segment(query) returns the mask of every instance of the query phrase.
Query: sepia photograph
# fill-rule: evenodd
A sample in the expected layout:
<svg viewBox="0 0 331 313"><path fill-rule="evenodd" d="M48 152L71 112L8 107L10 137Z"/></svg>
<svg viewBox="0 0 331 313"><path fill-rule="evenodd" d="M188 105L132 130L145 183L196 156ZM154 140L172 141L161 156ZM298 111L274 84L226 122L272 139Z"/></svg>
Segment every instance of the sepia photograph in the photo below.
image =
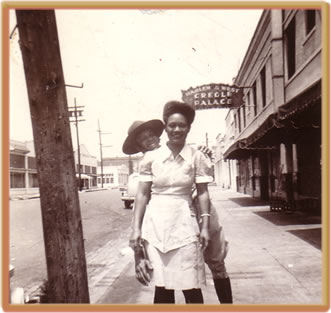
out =
<svg viewBox="0 0 331 313"><path fill-rule="evenodd" d="M2 120L3 276L3 311L207 311L326 311L329 307L329 163L329 4L325 2L194 2L3 2L2 6L3 100Z"/></svg>

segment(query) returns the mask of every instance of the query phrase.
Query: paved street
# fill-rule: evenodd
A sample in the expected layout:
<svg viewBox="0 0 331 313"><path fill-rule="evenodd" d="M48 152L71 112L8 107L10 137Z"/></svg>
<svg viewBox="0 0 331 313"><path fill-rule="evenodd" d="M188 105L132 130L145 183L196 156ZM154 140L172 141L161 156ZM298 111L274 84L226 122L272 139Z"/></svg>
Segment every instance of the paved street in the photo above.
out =
<svg viewBox="0 0 331 313"><path fill-rule="evenodd" d="M286 213L270 212L269 207L266 203L241 194L213 186L209 190L225 231L227 239L230 243L230 248L226 263L231 280L235 304L322 304L322 265L321 242L321 222L319 216L306 216L300 213ZM153 286L143 287L135 280L132 251L127 247L132 211L123 209L118 190L106 190L80 194L88 269L91 303L106 304L150 304L153 300ZM40 204L38 200L11 201L11 259L16 268L12 283L19 286L30 289L45 277L45 270L40 215L40 210L31 207ZM210 272L207 269L207 285L203 291L205 304L218 304ZM176 292L176 303L184 303L184 298L180 292ZM17 220L23 210L30 216L29 223L26 223L28 216ZM39 227L40 231L35 230Z"/></svg>
<svg viewBox="0 0 331 313"><path fill-rule="evenodd" d="M103 190L92 192L84 192L79 195L87 260L88 266L89 276L95 276L104 268L100 264L99 259L106 255L109 260L112 260L113 248L117 251L118 243L120 242L127 243L129 226L131 222L132 215L132 211L124 209L118 189L112 190ZM40 206L39 198L34 199L10 201L10 261L15 267L15 273L11 280L11 287L23 287L27 293L34 291L46 277L46 269Z"/></svg>

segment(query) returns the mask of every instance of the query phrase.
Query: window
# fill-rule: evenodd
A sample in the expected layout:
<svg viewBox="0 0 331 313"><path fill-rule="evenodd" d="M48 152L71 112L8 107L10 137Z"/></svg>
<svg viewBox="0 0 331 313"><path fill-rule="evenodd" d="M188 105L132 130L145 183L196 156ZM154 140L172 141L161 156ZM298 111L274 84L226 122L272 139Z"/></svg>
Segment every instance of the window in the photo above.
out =
<svg viewBox="0 0 331 313"><path fill-rule="evenodd" d="M238 124L239 134L241 131L241 108L239 108L237 112L239 113L237 115L238 119Z"/></svg>
<svg viewBox="0 0 331 313"><path fill-rule="evenodd" d="M262 107L265 107L266 103L266 71L264 66L260 74L261 76L261 83L262 99Z"/></svg>
<svg viewBox="0 0 331 313"><path fill-rule="evenodd" d="M28 157L28 168L31 169L36 169L36 158L34 157Z"/></svg>
<svg viewBox="0 0 331 313"><path fill-rule="evenodd" d="M306 35L308 35L315 26L316 24L316 19L315 10L306 10L305 13L305 19L306 31Z"/></svg>
<svg viewBox="0 0 331 313"><path fill-rule="evenodd" d="M25 177L24 173L10 173L10 188L25 188Z"/></svg>
<svg viewBox="0 0 331 313"><path fill-rule="evenodd" d="M86 174L90 174L91 172L91 167L86 165L85 166L85 172Z"/></svg>
<svg viewBox="0 0 331 313"><path fill-rule="evenodd" d="M10 154L10 167L15 168L20 168L24 169L25 167L25 157L21 155Z"/></svg>
<svg viewBox="0 0 331 313"><path fill-rule="evenodd" d="M243 110L243 126L245 129L246 125L246 113L245 104L242 106Z"/></svg>
<svg viewBox="0 0 331 313"><path fill-rule="evenodd" d="M37 175L36 173L29 173L29 187L31 188L35 188L39 187Z"/></svg>
<svg viewBox="0 0 331 313"><path fill-rule="evenodd" d="M253 98L254 112L254 116L258 115L257 114L257 104L256 89L256 83L255 81L252 87Z"/></svg>
<svg viewBox="0 0 331 313"><path fill-rule="evenodd" d="M97 170L96 167L91 167L92 171L92 174L96 174Z"/></svg>
<svg viewBox="0 0 331 313"><path fill-rule="evenodd" d="M288 80L292 77L295 72L296 55L295 42L295 34L296 30L295 23L295 18L292 19L292 20L285 31L285 43L286 51L287 71Z"/></svg>
<svg viewBox="0 0 331 313"><path fill-rule="evenodd" d="M251 102L250 95L251 97L251 92L247 93L245 100L246 98L245 104L247 108L247 115L249 115L251 110Z"/></svg>

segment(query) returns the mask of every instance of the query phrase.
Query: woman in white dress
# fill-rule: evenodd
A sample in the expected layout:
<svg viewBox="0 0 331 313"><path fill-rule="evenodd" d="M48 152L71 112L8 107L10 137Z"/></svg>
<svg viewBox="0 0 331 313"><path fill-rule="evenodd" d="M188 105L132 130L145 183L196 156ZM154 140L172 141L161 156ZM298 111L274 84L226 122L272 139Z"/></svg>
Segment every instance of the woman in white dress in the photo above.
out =
<svg viewBox="0 0 331 313"><path fill-rule="evenodd" d="M183 290L187 303L203 303L201 288L205 283L205 276L203 254L203 250L207 248L209 237L208 229L209 225L209 202L208 183L212 181L209 164L203 153L186 144L186 139L195 116L195 109L188 104L176 101L170 101L164 107L163 117L165 124L165 129L169 140L166 145L162 146L157 150L146 152L140 164L140 181L135 205L130 246L135 249L140 248L142 238L145 243L146 252L153 268L152 276L155 283L154 303L175 303L174 290ZM201 231L199 228L192 205L192 188L195 184L197 190L202 220Z"/></svg>

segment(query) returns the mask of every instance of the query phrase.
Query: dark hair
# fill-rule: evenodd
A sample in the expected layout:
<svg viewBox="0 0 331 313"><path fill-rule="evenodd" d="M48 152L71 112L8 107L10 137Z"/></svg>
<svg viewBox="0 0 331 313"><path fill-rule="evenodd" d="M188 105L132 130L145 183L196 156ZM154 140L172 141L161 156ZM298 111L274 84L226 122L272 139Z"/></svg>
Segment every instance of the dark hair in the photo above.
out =
<svg viewBox="0 0 331 313"><path fill-rule="evenodd" d="M195 117L195 109L190 105L186 103L177 101L170 101L165 104L163 111L163 119L166 124L169 117L169 116L175 113L179 113L183 114L186 118L189 125L191 125Z"/></svg>

